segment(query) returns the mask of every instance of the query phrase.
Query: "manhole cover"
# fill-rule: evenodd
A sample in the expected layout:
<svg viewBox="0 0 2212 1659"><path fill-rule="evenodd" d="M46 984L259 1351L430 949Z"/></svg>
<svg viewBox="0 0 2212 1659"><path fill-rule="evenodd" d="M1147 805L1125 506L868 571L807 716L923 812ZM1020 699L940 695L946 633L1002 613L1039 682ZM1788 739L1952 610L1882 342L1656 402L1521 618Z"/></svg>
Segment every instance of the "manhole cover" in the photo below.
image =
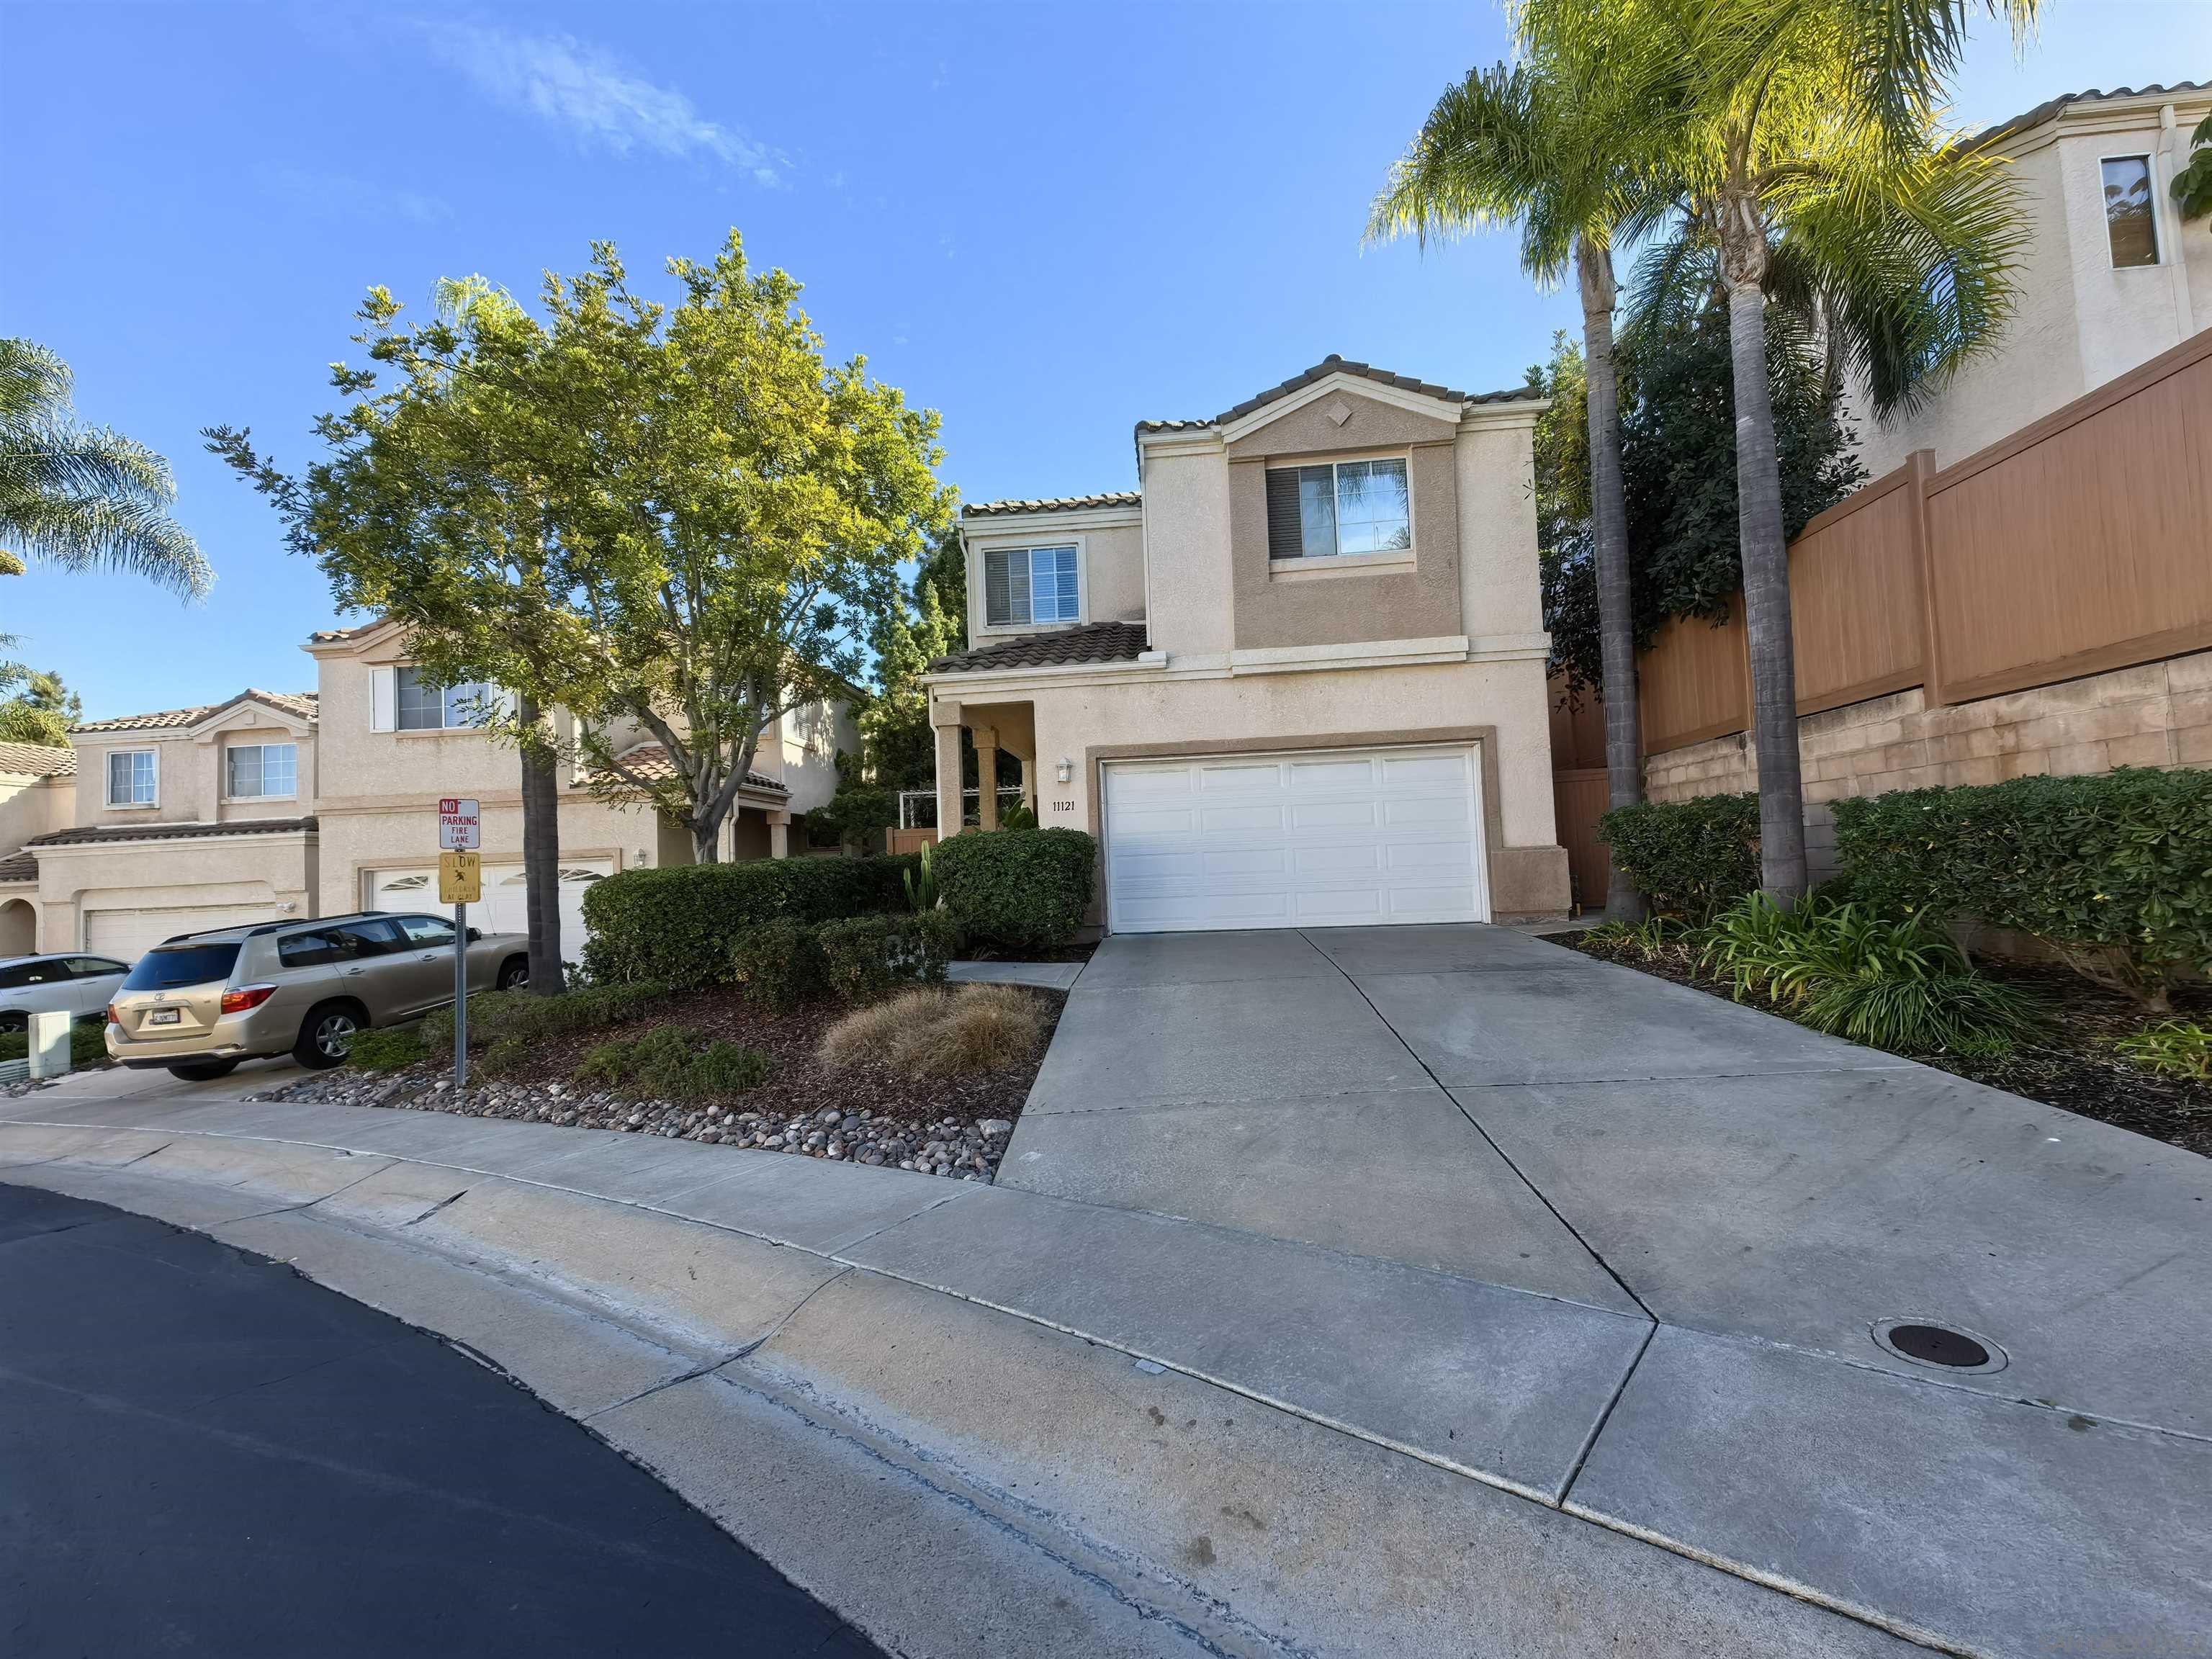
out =
<svg viewBox="0 0 2212 1659"><path fill-rule="evenodd" d="M1922 1318L1901 1318L1881 1321L1873 1328L1874 1340L1890 1352L1916 1364L1953 1370L1987 1372L2003 1369L2008 1358L1996 1344L1962 1329Z"/></svg>

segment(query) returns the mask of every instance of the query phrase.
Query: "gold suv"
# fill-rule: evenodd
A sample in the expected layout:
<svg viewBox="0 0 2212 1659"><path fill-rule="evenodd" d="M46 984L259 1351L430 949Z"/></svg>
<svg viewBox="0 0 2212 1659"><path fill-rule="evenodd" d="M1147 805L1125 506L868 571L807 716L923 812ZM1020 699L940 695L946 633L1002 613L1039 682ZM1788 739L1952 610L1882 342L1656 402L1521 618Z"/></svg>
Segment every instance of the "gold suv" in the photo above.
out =
<svg viewBox="0 0 2212 1659"><path fill-rule="evenodd" d="M451 920L431 915L363 914L234 927L172 938L138 958L106 1008L106 1045L111 1058L128 1067L166 1066L179 1078L198 1081L224 1075L243 1060L289 1054L302 1066L321 1069L339 1064L357 1030L404 1022L453 1000L454 929ZM471 927L466 948L470 989L511 988L526 981L526 939L520 934L484 934Z"/></svg>

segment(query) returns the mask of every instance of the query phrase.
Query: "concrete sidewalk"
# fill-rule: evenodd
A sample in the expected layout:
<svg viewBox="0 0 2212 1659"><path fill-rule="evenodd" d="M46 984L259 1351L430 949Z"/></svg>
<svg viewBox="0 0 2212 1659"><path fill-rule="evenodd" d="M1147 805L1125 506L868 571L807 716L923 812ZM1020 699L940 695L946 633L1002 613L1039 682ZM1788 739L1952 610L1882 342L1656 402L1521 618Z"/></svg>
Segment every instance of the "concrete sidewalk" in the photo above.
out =
<svg viewBox="0 0 2212 1659"><path fill-rule="evenodd" d="M887 1647L918 1652L1881 1653L1900 1635L1960 1653L2212 1652L2212 1439L2207 1439L2206 1163L2186 1153L1876 1054L1498 929L1110 939L1079 980L996 1188L680 1142L495 1121L235 1099L258 1079L118 1094L94 1078L1 1106L0 1174L206 1228L480 1349L635 1453ZM2002 1350L2002 1370L1935 1373L1875 1345L1871 1325L1908 1315L1970 1328ZM951 1601L911 1582L916 1547L963 1588ZM970 1596L1003 1640L975 1639Z"/></svg>

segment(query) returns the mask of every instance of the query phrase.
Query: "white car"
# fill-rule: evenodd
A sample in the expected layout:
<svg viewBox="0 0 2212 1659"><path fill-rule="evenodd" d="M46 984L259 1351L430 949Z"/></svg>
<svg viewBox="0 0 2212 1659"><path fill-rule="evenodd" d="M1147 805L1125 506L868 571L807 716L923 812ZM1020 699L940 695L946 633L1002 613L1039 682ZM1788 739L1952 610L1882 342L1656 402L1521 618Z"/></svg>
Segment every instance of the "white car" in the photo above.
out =
<svg viewBox="0 0 2212 1659"><path fill-rule="evenodd" d="M29 1013L64 1010L78 1020L99 1017L108 1006L131 965L111 958L82 954L54 954L21 957L0 960L0 1030L21 1030L27 1027Z"/></svg>

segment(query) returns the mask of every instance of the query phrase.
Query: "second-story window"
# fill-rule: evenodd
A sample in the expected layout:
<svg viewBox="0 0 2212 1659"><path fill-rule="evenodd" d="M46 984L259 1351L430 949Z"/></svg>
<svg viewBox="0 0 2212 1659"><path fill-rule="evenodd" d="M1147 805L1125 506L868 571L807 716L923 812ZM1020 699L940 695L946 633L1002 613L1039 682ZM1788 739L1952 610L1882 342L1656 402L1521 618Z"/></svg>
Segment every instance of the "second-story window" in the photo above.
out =
<svg viewBox="0 0 2212 1659"><path fill-rule="evenodd" d="M468 683L441 688L416 668L401 665L395 673L396 723L400 730L429 730L470 726L478 724L492 701L492 688L480 683Z"/></svg>
<svg viewBox="0 0 2212 1659"><path fill-rule="evenodd" d="M1073 544L1030 548L987 550L984 554L987 625L998 626L1079 621L1080 615L1076 549Z"/></svg>
<svg viewBox="0 0 2212 1659"><path fill-rule="evenodd" d="M1407 461L1400 458L1270 468L1267 475L1269 556L1273 559L1327 557L1407 550L1413 546Z"/></svg>
<svg viewBox="0 0 2212 1659"><path fill-rule="evenodd" d="M157 804L157 775L155 754L152 750L110 751L106 758L106 805L111 807L152 806Z"/></svg>
<svg viewBox="0 0 2212 1659"><path fill-rule="evenodd" d="M296 795L296 745L292 744L234 744L226 750L226 794L232 799L289 798Z"/></svg>
<svg viewBox="0 0 2212 1659"><path fill-rule="evenodd" d="M2160 262L2149 157L2145 155L2105 158L2101 163L2102 184L2112 264L2116 268L2154 266Z"/></svg>

